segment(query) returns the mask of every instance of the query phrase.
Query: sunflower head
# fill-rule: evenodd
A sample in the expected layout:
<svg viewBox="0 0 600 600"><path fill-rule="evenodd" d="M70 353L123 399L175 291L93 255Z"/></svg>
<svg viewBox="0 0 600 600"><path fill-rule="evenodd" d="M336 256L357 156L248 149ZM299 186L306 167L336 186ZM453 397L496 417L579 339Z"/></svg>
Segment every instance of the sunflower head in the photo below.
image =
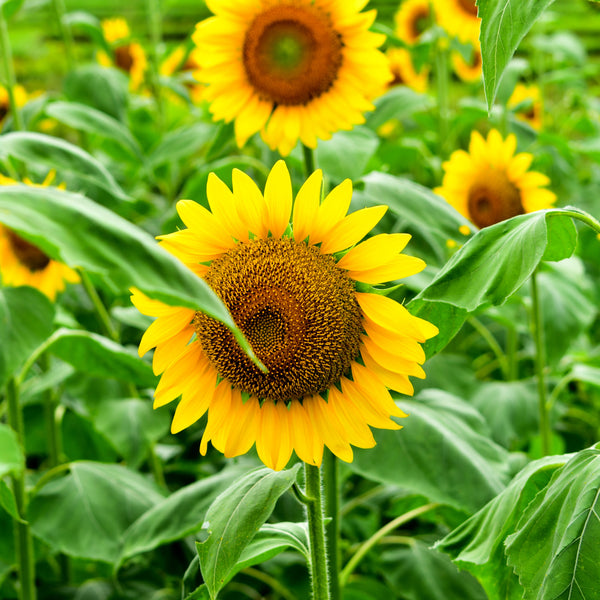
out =
<svg viewBox="0 0 600 600"><path fill-rule="evenodd" d="M463 215L480 228L488 226L521 214L551 207L555 201L555 195L543 187L550 183L549 179L541 173L528 170L533 158L532 154L520 153L515 155L516 145L516 138L513 133L504 140L496 129L489 132L486 140L476 131L472 131L468 153L457 149L443 165L445 172L442 185L434 191L442 196Z"/></svg>
<svg viewBox="0 0 600 600"><path fill-rule="evenodd" d="M405 0L400 6L394 17L396 26L396 35L408 44L413 44L419 41L422 33L432 25L434 18L430 0Z"/></svg>
<svg viewBox="0 0 600 600"><path fill-rule="evenodd" d="M479 41L476 41L471 44L470 60L465 60L460 52L454 50L451 54L452 65L455 72L462 81L470 83L482 80L482 62L481 47Z"/></svg>
<svg viewBox="0 0 600 600"><path fill-rule="evenodd" d="M440 25L452 36L456 37L463 42L467 42L479 39L480 28L481 20L478 16L478 12L476 0L433 0L434 2L437 19Z"/></svg>
<svg viewBox="0 0 600 600"><path fill-rule="evenodd" d="M429 68L424 65L418 73L415 69L410 52L404 48L392 48L387 51L386 56L388 57L390 69L393 74L394 78L390 83L390 87L398 85L405 85L417 92L422 93L426 92L428 86Z"/></svg>
<svg viewBox="0 0 600 600"><path fill-rule="evenodd" d="M4 122L10 111L10 104L9 95L7 89L0 84L0 130ZM27 104L28 96L24 88L20 85L15 85L13 91L16 104L19 108Z"/></svg>
<svg viewBox="0 0 600 600"><path fill-rule="evenodd" d="M118 42L129 39L130 35L130 29L126 20L118 17L103 20L101 23L102 31L105 39L108 44L112 44Z"/></svg>
<svg viewBox="0 0 600 600"><path fill-rule="evenodd" d="M349 179L337 187L321 202L322 173L318 170L309 177L293 200L290 176L282 160L272 168L263 194L249 177L235 169L232 191L212 173L207 188L210 211L190 200L178 202L178 213L188 228L160 237L160 244L206 280L226 306L267 371L261 371L246 356L225 326L200 311L165 306L135 291L131 299L142 313L158 317L141 339L140 355L155 347L153 368L163 375L155 393L155 406L161 406L181 396L173 421L174 433L192 424L209 411L200 451L206 453L208 440L228 457L246 453L255 443L260 458L270 468L283 469L294 450L303 461L320 465L324 444L343 460L352 460L352 446L371 447L375 443L369 426L393 429L401 427L390 416L405 417L393 401L387 388L411 395L409 376L425 376L420 366L425 358L420 344L437 333L436 327L412 315L400 304L383 295L367 291L370 285L399 279L422 270L424 261L401 253L411 236L404 234L379 234L359 243L384 214L386 206L366 207L347 216L352 190Z"/></svg>
<svg viewBox="0 0 600 600"><path fill-rule="evenodd" d="M537 131L541 130L543 106L542 100L539 89L536 85L527 86L522 83L517 83L514 90L507 103L507 108L514 110L517 117L528 124Z"/></svg>
<svg viewBox="0 0 600 600"><path fill-rule="evenodd" d="M18 286L27 285L38 289L52 300L55 300L57 292L64 290L66 282L76 283L80 280L78 274L70 268L60 262L53 260L39 248L25 239L9 228L0 223L0 272L4 286ZM55 175L52 171L42 184L35 184L26 179L23 183L36 187L45 187L51 183ZM18 185L18 182L0 175L0 185Z"/></svg>
<svg viewBox="0 0 600 600"><path fill-rule="evenodd" d="M207 84L206 98L211 104L210 109L215 120L235 121L236 140L240 147L255 133L260 131L265 143L287 155L299 140L313 149L319 139L328 139L337 129L349 129L354 125L364 122L363 112L374 108L370 101L383 91L386 83L391 77L384 56L377 48L384 40L384 36L367 31L375 18L375 12L360 13L360 8L341 0L282 0L276 3L251 0L233 5L222 0L210 3L214 16L198 24L193 39L199 51L200 70L197 75L200 81Z"/></svg>

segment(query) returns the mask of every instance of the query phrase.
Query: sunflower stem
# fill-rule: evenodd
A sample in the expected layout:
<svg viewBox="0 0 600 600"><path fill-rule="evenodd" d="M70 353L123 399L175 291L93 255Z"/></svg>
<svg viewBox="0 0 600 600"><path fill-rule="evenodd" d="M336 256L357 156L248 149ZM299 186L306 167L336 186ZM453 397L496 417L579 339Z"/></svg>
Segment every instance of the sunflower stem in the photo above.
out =
<svg viewBox="0 0 600 600"><path fill-rule="evenodd" d="M508 381L515 381L518 377L518 358L517 354L518 342L518 332L516 327L509 327L506 333L507 337L506 342L506 355L508 363Z"/></svg>
<svg viewBox="0 0 600 600"><path fill-rule="evenodd" d="M331 600L329 588L326 544L321 489L321 468L305 463L305 494L311 501L306 505L308 521L309 542L311 555L310 564L313 596L313 600Z"/></svg>
<svg viewBox="0 0 600 600"><path fill-rule="evenodd" d="M65 50L68 70L72 70L75 61L73 37L71 31L70 26L65 23L65 13L66 13L64 0L52 0L53 7Z"/></svg>
<svg viewBox="0 0 600 600"><path fill-rule="evenodd" d="M44 392L44 414L46 430L46 436L48 448L48 464L50 468L56 467L60 462L60 452L59 433L56 420L56 409L58 404L56 394L52 388ZM40 364L41 368L44 372L48 372L50 368L49 359L47 354L40 355Z"/></svg>
<svg viewBox="0 0 600 600"><path fill-rule="evenodd" d="M338 461L336 457L327 449L325 449L323 460L323 475L325 514L330 520L325 528L327 543L327 556L329 572L331 600L341 600L341 590L339 580L340 564L341 562L339 548L340 532L340 493Z"/></svg>
<svg viewBox="0 0 600 600"><path fill-rule="evenodd" d="M537 280L537 271L533 271L531 278L531 293L532 301L531 324L536 349L535 364L536 375L538 391L538 402L540 426L541 449L543 457L550 454L550 447L551 433L548 415L548 408L546 396L545 369L545 353L542 324L542 317Z"/></svg>
<svg viewBox="0 0 600 600"><path fill-rule="evenodd" d="M356 567L369 550L374 546L389 533L401 525L439 506L437 503L430 503L410 511L398 517L390 522L380 529L361 545L357 551L348 562L341 573L340 580L342 587L346 585L350 576Z"/></svg>
<svg viewBox="0 0 600 600"><path fill-rule="evenodd" d="M20 584L19 595L19 600L35 600L36 596L35 579L35 565L32 538L29 524L25 519L27 501L25 487L25 468L20 475L12 475L11 479L18 513L21 520L14 522L15 547L16 551ZM24 450L25 446L23 417L19 401L19 389L15 379L11 378L8 382L6 389L6 395L8 411L8 420L9 424L15 432L18 440Z"/></svg>
<svg viewBox="0 0 600 600"><path fill-rule="evenodd" d="M109 315L89 277L83 269L79 269L78 272L85 290L93 305L97 315L106 334L115 342L119 342L119 335L112 323Z"/></svg>
<svg viewBox="0 0 600 600"><path fill-rule="evenodd" d="M162 30L161 26L162 18L160 0L146 0L146 10L148 22L148 27L151 35L150 54L150 67L151 87L156 103L157 107L160 131L164 131L165 127L164 108L159 77L160 71L160 67L158 57L158 50L162 43Z"/></svg>
<svg viewBox="0 0 600 600"><path fill-rule="evenodd" d="M3 68L5 84L8 96L10 109L14 124L13 127L16 131L21 131L24 129L21 115L16 102L15 92L16 82L12 53L6 20L2 6L0 4L0 54L3 58Z"/></svg>
<svg viewBox="0 0 600 600"><path fill-rule="evenodd" d="M314 172L315 168L315 150L303 144L302 144L304 160L305 167L306 177L308 177Z"/></svg>
<svg viewBox="0 0 600 600"><path fill-rule="evenodd" d="M436 81L438 108L438 146L440 155L444 157L448 138L449 102L448 103L449 74L447 50L445 40L438 39L435 45L435 53Z"/></svg>
<svg viewBox="0 0 600 600"><path fill-rule="evenodd" d="M485 340L496 357L501 369L505 381L509 379L509 366L507 358L504 354L500 345L486 326L475 317L469 317L469 322L472 326L481 336Z"/></svg>

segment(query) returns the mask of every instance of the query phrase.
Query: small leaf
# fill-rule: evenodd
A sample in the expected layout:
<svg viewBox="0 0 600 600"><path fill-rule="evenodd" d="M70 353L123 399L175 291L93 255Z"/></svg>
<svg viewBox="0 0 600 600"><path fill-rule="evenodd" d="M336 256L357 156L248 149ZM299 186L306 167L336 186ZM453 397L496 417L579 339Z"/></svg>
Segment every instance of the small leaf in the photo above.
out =
<svg viewBox="0 0 600 600"><path fill-rule="evenodd" d="M206 516L206 525L209 535L208 539L198 547L202 575L213 600L225 584L243 552L272 512L278 498L293 485L300 467L299 463L290 469L278 472L265 468L259 468L242 477L216 499L210 507Z"/></svg>
<svg viewBox="0 0 600 600"><path fill-rule="evenodd" d="M0 424L0 479L10 473L17 475L21 474L25 466L25 461L22 448L13 429L6 424Z"/></svg>
<svg viewBox="0 0 600 600"><path fill-rule="evenodd" d="M4 509L14 520L20 521L21 519L19 515L14 494L11 488L10 489L4 480L0 479L0 507Z"/></svg>

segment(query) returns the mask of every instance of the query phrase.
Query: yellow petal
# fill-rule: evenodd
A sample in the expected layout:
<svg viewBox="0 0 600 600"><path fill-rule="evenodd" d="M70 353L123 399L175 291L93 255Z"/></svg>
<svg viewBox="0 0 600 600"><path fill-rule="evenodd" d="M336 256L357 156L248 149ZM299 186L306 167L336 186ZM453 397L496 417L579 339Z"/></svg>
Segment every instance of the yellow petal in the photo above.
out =
<svg viewBox="0 0 600 600"><path fill-rule="evenodd" d="M333 385L329 390L327 402L330 412L338 422L340 427L340 431L345 432L349 442L357 447L368 448L375 446L375 440L371 431L367 424L350 411L341 392Z"/></svg>
<svg viewBox="0 0 600 600"><path fill-rule="evenodd" d="M177 210L180 217L187 227L191 229L199 235L207 243L222 250L226 250L236 245L231 237L223 228L219 226L219 222L212 213L201 205L191 200L180 200L177 204Z"/></svg>
<svg viewBox="0 0 600 600"><path fill-rule="evenodd" d="M293 447L297 455L303 462L317 466L321 464L323 449L323 441L313 427L311 423L307 412L302 403L298 401L292 401L289 408L290 412L290 419L293 424L290 430Z"/></svg>
<svg viewBox="0 0 600 600"><path fill-rule="evenodd" d="M365 399L376 410L381 410L389 415L399 417L406 417L407 415L396 405L388 391L375 374L363 366L355 362L352 366L352 376L357 387L362 392Z"/></svg>
<svg viewBox="0 0 600 600"><path fill-rule="evenodd" d="M425 378L425 374L422 368L414 361L405 359L379 346L370 338L363 336L362 340L363 346L361 349L361 353L367 352L376 362L386 369L394 372L421 378Z"/></svg>
<svg viewBox="0 0 600 600"><path fill-rule="evenodd" d="M301 242L309 235L314 224L319 207L321 197L322 177L322 171L318 170L313 173L310 176L302 186L296 197L293 210L293 226L294 238L296 242Z"/></svg>
<svg viewBox="0 0 600 600"><path fill-rule="evenodd" d="M210 173L208 177L207 186L207 196L211 212L231 236L238 240L244 241L248 240L248 232L247 227L240 218L236 209L234 196L225 183L217 177L214 173Z"/></svg>
<svg viewBox="0 0 600 600"><path fill-rule="evenodd" d="M338 261L337 265L341 268L353 271L368 270L380 265L386 264L389 260L404 249L411 237L409 234L396 233L392 234L380 234L372 237L359 244L350 250Z"/></svg>
<svg viewBox="0 0 600 600"><path fill-rule="evenodd" d="M288 226L292 207L292 190L290 174L283 160L279 160L273 167L270 172L266 182L264 197L267 208L267 227L275 238L280 238L283 234Z"/></svg>
<svg viewBox="0 0 600 600"><path fill-rule="evenodd" d="M370 284L376 284L391 281L395 281L415 274L421 271L426 267L426 263L422 259L408 255L400 254L392 259L389 263L373 268L365 270L352 270L348 271L348 275L354 280Z"/></svg>
<svg viewBox="0 0 600 600"><path fill-rule="evenodd" d="M207 425L201 440L200 447L201 454L205 455L207 451L207 444L227 422L230 418L231 396L231 384L226 380L222 380L215 389L213 398L209 408Z"/></svg>
<svg viewBox="0 0 600 600"><path fill-rule="evenodd" d="M143 335L138 350L140 358L149 350L157 345L162 343L181 332L186 326L190 324L194 317L195 311L191 309L180 308L175 312L159 317L151 324Z"/></svg>
<svg viewBox="0 0 600 600"><path fill-rule="evenodd" d="M346 179L332 190L326 197L320 206L317 214L316 221L311 229L310 236L310 244L316 244L322 242L329 233L345 216L349 208L352 195L352 180Z"/></svg>
<svg viewBox="0 0 600 600"><path fill-rule="evenodd" d="M199 367L203 360L208 362L203 353L200 345L195 343L187 346L177 359L164 372L154 393L154 408L158 408L167 404L182 394L189 380L189 374L195 372Z"/></svg>
<svg viewBox="0 0 600 600"><path fill-rule="evenodd" d="M366 367L376 375L387 388L391 389L403 394L411 396L414 394L414 389L407 375L400 373L396 373L386 369L377 363L368 352L361 352L361 356Z"/></svg>
<svg viewBox="0 0 600 600"><path fill-rule="evenodd" d="M179 333L163 343L158 345L155 350L152 363L154 375L158 375L164 371L171 363L175 361L184 350L194 333L194 329L191 325L186 327Z"/></svg>
<svg viewBox="0 0 600 600"><path fill-rule="evenodd" d="M212 365L208 364L205 369L195 373L193 377L188 376L190 380L176 409L171 426L171 433L175 434L192 425L204 415L208 409L212 400L216 386L217 374Z"/></svg>
<svg viewBox="0 0 600 600"><path fill-rule="evenodd" d="M254 182L248 175L235 168L232 173L232 180L234 193L237 205L238 214L249 230L258 237L262 239L266 238L267 234L267 208L262 194Z"/></svg>
<svg viewBox="0 0 600 600"><path fill-rule="evenodd" d="M137 309L141 313L148 316L152 316L156 317L171 314L180 310L180 308L171 306L157 300L151 299L147 296L135 288L130 289L132 293L130 299L132 303Z"/></svg>
<svg viewBox="0 0 600 600"><path fill-rule="evenodd" d="M260 406L257 397L252 397L244 402L243 401L240 393L234 393L232 400L232 405L231 409L232 413L231 426L228 437L225 444L224 455L229 458L241 455L247 453L255 442L258 429L258 425L260 413Z"/></svg>
<svg viewBox="0 0 600 600"><path fill-rule="evenodd" d="M422 364L425 362L425 354L422 348L417 341L410 337L401 335L396 332L391 331L369 321L365 320L363 326L368 337L377 345L387 351L402 358Z"/></svg>

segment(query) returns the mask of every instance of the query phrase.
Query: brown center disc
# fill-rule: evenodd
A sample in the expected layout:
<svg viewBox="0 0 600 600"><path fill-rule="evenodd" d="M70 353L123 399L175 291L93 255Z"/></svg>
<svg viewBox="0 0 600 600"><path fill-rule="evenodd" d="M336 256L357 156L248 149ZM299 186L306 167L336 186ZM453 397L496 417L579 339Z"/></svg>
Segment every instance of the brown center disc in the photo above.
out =
<svg viewBox="0 0 600 600"><path fill-rule="evenodd" d="M522 204L520 191L507 177L503 171L491 170L485 173L485 177L475 182L471 187L468 194L468 209L471 220L480 228L486 227L521 214L525 212Z"/></svg>
<svg viewBox="0 0 600 600"><path fill-rule="evenodd" d="M42 270L50 263L50 259L47 255L34 245L25 240L12 231L7 229L7 237L14 254L22 265L26 267L29 271L34 272Z"/></svg>
<svg viewBox="0 0 600 600"><path fill-rule="evenodd" d="M477 17L477 7L474 0L458 0L459 5L464 12L472 15Z"/></svg>
<svg viewBox="0 0 600 600"><path fill-rule="evenodd" d="M117 47L114 51L115 57L115 65L120 69L128 73L130 73L132 69L134 62L132 51L131 44L127 44L122 46Z"/></svg>

